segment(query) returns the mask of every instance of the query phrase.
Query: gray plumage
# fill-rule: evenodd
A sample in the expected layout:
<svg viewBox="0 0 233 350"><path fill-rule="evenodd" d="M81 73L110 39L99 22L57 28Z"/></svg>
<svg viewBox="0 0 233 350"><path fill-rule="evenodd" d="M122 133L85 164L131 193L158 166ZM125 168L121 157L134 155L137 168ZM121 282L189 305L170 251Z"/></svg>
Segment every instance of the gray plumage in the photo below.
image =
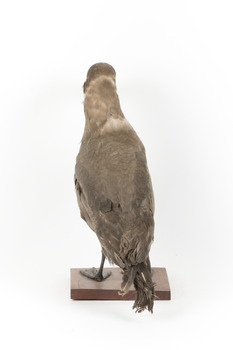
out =
<svg viewBox="0 0 233 350"><path fill-rule="evenodd" d="M115 71L112 66L105 63L99 63L92 66L88 72L86 81L83 86L85 95L84 108L86 123L79 153L76 160L75 175L75 187L81 216L96 234L100 242L103 253L111 263L118 265L123 271L123 277L120 294L125 295L133 282L137 293L134 308L139 312L146 308L153 312L154 286L152 282L149 258L149 252L154 232L154 202L152 186L147 164L144 146L135 132L122 113L116 89L115 78Z"/></svg>

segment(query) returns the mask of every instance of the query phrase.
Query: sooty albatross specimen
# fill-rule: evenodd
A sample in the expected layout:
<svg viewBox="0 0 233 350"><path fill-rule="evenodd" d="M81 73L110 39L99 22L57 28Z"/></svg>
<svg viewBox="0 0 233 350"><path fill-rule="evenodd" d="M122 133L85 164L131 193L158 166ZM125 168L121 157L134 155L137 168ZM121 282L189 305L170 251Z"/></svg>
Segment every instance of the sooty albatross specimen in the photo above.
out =
<svg viewBox="0 0 233 350"><path fill-rule="evenodd" d="M75 176L75 187L81 216L96 234L100 242L102 250L102 260L99 270L92 269L83 271L83 274L98 281L108 277L109 273L103 275L103 268L105 257L112 263L118 265L123 271L122 283L119 293L122 295L126 294L133 282L136 292L136 298L133 307L138 313L146 309L152 312L155 294L152 280L149 253L154 234L154 201L152 185L148 169L144 146L134 130L123 115L116 89L115 74L114 68L106 63L96 63L88 70L87 77L83 87L85 97L84 101L85 123L85 128L79 152L76 159Z"/></svg>

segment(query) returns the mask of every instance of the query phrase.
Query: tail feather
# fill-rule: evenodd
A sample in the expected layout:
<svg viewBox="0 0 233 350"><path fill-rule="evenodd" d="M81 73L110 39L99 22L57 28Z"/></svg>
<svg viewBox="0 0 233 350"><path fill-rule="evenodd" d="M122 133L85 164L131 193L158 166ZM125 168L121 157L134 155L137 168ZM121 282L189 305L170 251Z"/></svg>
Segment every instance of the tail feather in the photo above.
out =
<svg viewBox="0 0 233 350"><path fill-rule="evenodd" d="M132 309L136 309L135 312L141 312L147 309L153 314L153 307L155 295L155 291L154 289L155 285L152 281L150 267L144 262L130 267L124 270L123 279L121 286L121 290L119 294L123 295L127 293L133 282L136 292L136 296L134 304Z"/></svg>

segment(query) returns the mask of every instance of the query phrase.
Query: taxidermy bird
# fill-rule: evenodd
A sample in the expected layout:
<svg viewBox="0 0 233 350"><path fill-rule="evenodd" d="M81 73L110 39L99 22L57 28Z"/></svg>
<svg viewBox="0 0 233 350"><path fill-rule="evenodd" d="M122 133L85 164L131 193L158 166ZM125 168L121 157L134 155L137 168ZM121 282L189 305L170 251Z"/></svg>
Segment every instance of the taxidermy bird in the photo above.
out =
<svg viewBox="0 0 233 350"><path fill-rule="evenodd" d="M152 281L149 254L154 234L154 200L152 186L146 159L145 148L134 130L123 115L117 93L115 80L116 74L114 68L106 63L96 63L88 70L87 77L83 87L85 97L84 101L85 127L79 152L76 160L75 175L75 187L81 216L98 237L102 250L102 260L99 270L93 269L82 271L83 274L100 282L110 275L103 270L105 258L111 263L118 265L123 271L122 282L119 294L124 295L129 291L130 287L133 283L136 290L136 296L133 308L140 312L146 309L153 313L153 301L155 296L154 285Z"/></svg>

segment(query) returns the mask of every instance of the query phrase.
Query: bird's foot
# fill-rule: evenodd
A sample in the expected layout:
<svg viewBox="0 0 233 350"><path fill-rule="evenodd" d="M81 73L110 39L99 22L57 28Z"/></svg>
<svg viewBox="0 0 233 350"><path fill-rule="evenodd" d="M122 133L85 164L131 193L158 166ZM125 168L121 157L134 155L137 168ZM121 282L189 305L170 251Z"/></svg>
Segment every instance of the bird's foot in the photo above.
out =
<svg viewBox="0 0 233 350"><path fill-rule="evenodd" d="M100 282L104 280L110 276L111 275L111 271L102 271L104 272L99 271L95 268L94 267L90 269L80 270L81 274L88 278L92 279L96 281Z"/></svg>

